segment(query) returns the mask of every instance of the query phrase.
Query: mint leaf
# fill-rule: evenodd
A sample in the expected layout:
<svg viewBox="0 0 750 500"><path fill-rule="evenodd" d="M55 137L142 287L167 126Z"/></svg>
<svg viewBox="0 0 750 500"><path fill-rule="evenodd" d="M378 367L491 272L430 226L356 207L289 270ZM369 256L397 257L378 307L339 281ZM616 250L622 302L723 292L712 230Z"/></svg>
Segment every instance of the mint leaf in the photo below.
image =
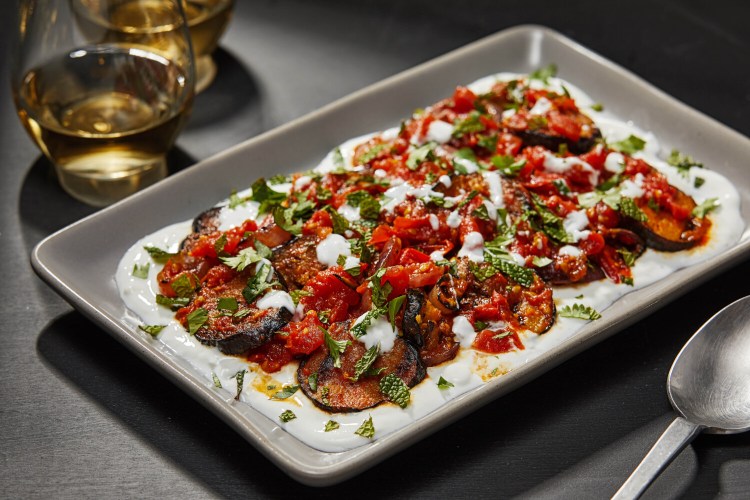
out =
<svg viewBox="0 0 750 500"><path fill-rule="evenodd" d="M280 204L287 199L287 195L284 193L275 191L268 186L264 178L259 178L252 186L252 194L249 199L260 203L259 209L259 213L265 213L270 211L274 207Z"/></svg>
<svg viewBox="0 0 750 500"><path fill-rule="evenodd" d="M366 335L366 331L373 321L384 314L386 313L385 309L381 308L376 308L367 312L363 319L358 323L351 327L350 332L354 337L359 338Z"/></svg>
<svg viewBox="0 0 750 500"><path fill-rule="evenodd" d="M243 296L248 304L251 304L255 299L277 283L277 282L268 283L267 281L272 271L272 269L270 265L263 263L253 276L249 278L245 287L242 292Z"/></svg>
<svg viewBox="0 0 750 500"><path fill-rule="evenodd" d="M139 325L138 328L148 334L155 337L167 326L165 325Z"/></svg>
<svg viewBox="0 0 750 500"><path fill-rule="evenodd" d="M379 353L379 345L374 345L366 351L364 355L356 362L354 370L354 374L351 380L356 381L370 368L377 358Z"/></svg>
<svg viewBox="0 0 750 500"><path fill-rule="evenodd" d="M567 305L558 311L559 316L578 319L591 320L595 320L601 318L601 314L592 308L575 302L572 307Z"/></svg>
<svg viewBox="0 0 750 500"><path fill-rule="evenodd" d="M217 373L212 372L212 378L214 386L214 387L218 388L222 388L222 385L220 380L216 374Z"/></svg>
<svg viewBox="0 0 750 500"><path fill-rule="evenodd" d="M692 211L692 215L695 217L702 218L706 216L710 212L720 206L719 198L710 198L695 207Z"/></svg>
<svg viewBox="0 0 750 500"><path fill-rule="evenodd" d="M625 197L623 197L620 201L619 209L621 213L631 218L645 223L648 219L644 212L638 207L633 199Z"/></svg>
<svg viewBox="0 0 750 500"><path fill-rule="evenodd" d="M344 235L346 231L350 229L350 224L348 220L344 217L331 206L330 205L326 205L325 209L329 214L331 218L333 227L333 233L341 235Z"/></svg>
<svg viewBox="0 0 750 500"><path fill-rule="evenodd" d="M150 263L145 263L147 264L140 265L136 263L133 268L132 273L131 273L133 277L141 279L147 279L150 267Z"/></svg>
<svg viewBox="0 0 750 500"><path fill-rule="evenodd" d="M143 248L148 252L152 259L158 262L163 262L176 255L176 253L171 253L167 251L157 247L153 246L144 246Z"/></svg>
<svg viewBox="0 0 750 500"><path fill-rule="evenodd" d="M187 315L188 330L191 335L195 334L208 320L208 311L202 308L198 308Z"/></svg>
<svg viewBox="0 0 750 500"><path fill-rule="evenodd" d="M277 392L273 395L272 395L270 399L275 400L283 400L288 398L292 396L299 389L299 385L287 385L282 387L282 390Z"/></svg>
<svg viewBox="0 0 750 500"><path fill-rule="evenodd" d="M393 373L390 373L381 379L379 385L381 393L385 396L392 402L398 404L402 409L407 407L410 401L410 392L408 387L399 376Z"/></svg>
<svg viewBox="0 0 750 500"><path fill-rule="evenodd" d="M396 323L395 325L396 316L400 310L403 304L406 299L406 295L402 295L391 300L388 305L388 314L392 329L394 332L396 329Z"/></svg>
<svg viewBox="0 0 750 500"><path fill-rule="evenodd" d="M529 74L529 79L540 80L545 84L549 84L549 78L556 76L557 72L557 68L556 64L552 63L544 67L536 70Z"/></svg>
<svg viewBox="0 0 750 500"><path fill-rule="evenodd" d="M237 389L236 394L234 399L239 401L243 388L244 382L244 376L247 370L244 369L237 372L235 376L236 383L237 385Z"/></svg>
<svg viewBox="0 0 750 500"><path fill-rule="evenodd" d="M416 170L421 163L434 160L433 148L435 147L435 143L429 142L413 150L409 153L409 157L405 165L411 170Z"/></svg>
<svg viewBox="0 0 750 500"><path fill-rule="evenodd" d="M313 392L317 392L318 382L318 372L314 372L309 376L307 381L310 388Z"/></svg>
<svg viewBox="0 0 750 500"><path fill-rule="evenodd" d="M188 297L183 297L171 298L161 294L156 294L156 304L164 306L171 308L172 310L176 310L187 305L190 300Z"/></svg>
<svg viewBox="0 0 750 500"><path fill-rule="evenodd" d="M337 429L340 427L339 423L333 420L329 420L329 421L325 423L324 432L329 432Z"/></svg>
<svg viewBox="0 0 750 500"><path fill-rule="evenodd" d="M475 110L470 112L466 118L462 119L457 118L454 124L454 129L452 133L453 136L458 138L470 133L475 133L482 132L487 128L480 119L481 113Z"/></svg>
<svg viewBox="0 0 750 500"><path fill-rule="evenodd" d="M629 137L621 141L610 144L610 147L620 152L632 155L633 154L644 149L646 142L642 139L636 136L631 134Z"/></svg>
<svg viewBox="0 0 750 500"><path fill-rule="evenodd" d="M228 266L240 272L252 264L259 262L264 258L252 247L247 247L247 248L240 250L236 256L230 257L220 257L221 261Z"/></svg>
<svg viewBox="0 0 750 500"><path fill-rule="evenodd" d="M454 387L454 384L446 380L441 376L440 377L437 383L438 388L442 390L445 390L449 388Z"/></svg>
<svg viewBox="0 0 750 500"><path fill-rule="evenodd" d="M347 340L343 340L339 341L335 340L331 337L326 329L319 327L324 333L324 342L329 351L330 356L334 359L334 365L337 369L341 367L341 361L340 356L351 343L351 341Z"/></svg>
<svg viewBox="0 0 750 500"><path fill-rule="evenodd" d="M381 206L379 201L366 191L358 191L347 195L347 203L354 207L359 207L360 211L360 216L365 219L372 220L377 220L380 214Z"/></svg>
<svg viewBox="0 0 750 500"><path fill-rule="evenodd" d="M279 418L282 422L286 423L297 418L295 414L290 410L288 409L286 410L280 414Z"/></svg>
<svg viewBox="0 0 750 500"><path fill-rule="evenodd" d="M359 428L355 432L355 434L359 435L365 438L372 439L375 433L375 429L373 423L371 415L367 420L365 420Z"/></svg>
<svg viewBox="0 0 750 500"><path fill-rule="evenodd" d="M192 295L196 290L196 285L194 285L194 281L190 278L188 274L180 274L170 285L173 291L180 297L188 297ZM197 282L197 279L194 280Z"/></svg>

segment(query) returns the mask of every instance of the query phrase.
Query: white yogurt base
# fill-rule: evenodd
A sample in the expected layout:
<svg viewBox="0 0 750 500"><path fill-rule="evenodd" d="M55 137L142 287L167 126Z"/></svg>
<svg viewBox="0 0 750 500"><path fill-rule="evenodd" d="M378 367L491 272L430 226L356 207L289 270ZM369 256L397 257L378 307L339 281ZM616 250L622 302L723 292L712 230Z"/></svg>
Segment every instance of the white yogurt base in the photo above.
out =
<svg viewBox="0 0 750 500"><path fill-rule="evenodd" d="M274 374L267 375L256 365L239 358L224 355L217 349L202 345L176 322L172 311L155 303L158 288L156 276L161 266L153 262L143 247L150 245L173 251L190 231L191 220L169 226L138 241L126 252L118 266L115 278L123 300L137 318L129 315L124 320L149 341L161 343L176 356L188 362L197 376L203 378L207 387L218 392L229 404L236 394L236 372L247 369L240 401L255 408L308 446L327 452L344 451L372 442L354 433L366 419L372 416L376 440L404 427L439 408L448 401L472 389L482 386L484 382L530 362L574 336L588 321L558 317L551 330L543 335L526 334L521 337L526 349L498 355L488 355L464 347L453 361L428 369L428 377L411 390L411 402L406 409L387 403L372 409L350 414L330 414L319 409L300 391L284 401L270 400L267 386L297 385L295 362ZM659 157L666 154L654 136L608 115L589 110L593 101L577 87L558 79L550 78L550 88L560 90L563 83L581 108L587 111L609 142L619 141L633 134L647 141L645 149L634 156L643 158L667 176L670 183L693 197L699 203L709 198L718 198L722 205L708 216L712 219L710 242L699 248L676 253L665 253L648 250L633 265L634 286L618 285L606 280L568 288L553 288L557 308L581 302L607 315L606 308L626 293L658 281L678 269L701 262L730 248L738 241L745 227L739 211L739 195L729 180L711 170L692 168L687 180ZM247 202L234 209L224 208L220 214L221 230L226 230L258 215L258 203ZM501 73L477 81L468 87L477 93L487 92L496 81L517 78L515 74ZM352 161L355 146L372 137L368 135L349 140L339 147L347 168L353 168ZM167 325L155 339L137 329L142 324ZM133 264L150 264L148 280L132 277ZM332 152L325 157L316 171L327 172L335 168ZM279 415L289 408L298 417L285 424L279 420ZM340 424L338 429L324 433L325 425L331 419ZM432 130L432 140L443 138L448 128ZM436 386L441 376L454 386L441 390ZM470 332L459 321L453 328L470 336ZM699 189L693 183L696 175L706 180ZM272 186L278 191L289 191L291 184ZM394 199L400 198L405 187L392 192ZM215 388L213 374L220 380L222 388ZM390 129L385 133L393 135L397 129ZM409 187L411 191L418 192L420 187Z"/></svg>

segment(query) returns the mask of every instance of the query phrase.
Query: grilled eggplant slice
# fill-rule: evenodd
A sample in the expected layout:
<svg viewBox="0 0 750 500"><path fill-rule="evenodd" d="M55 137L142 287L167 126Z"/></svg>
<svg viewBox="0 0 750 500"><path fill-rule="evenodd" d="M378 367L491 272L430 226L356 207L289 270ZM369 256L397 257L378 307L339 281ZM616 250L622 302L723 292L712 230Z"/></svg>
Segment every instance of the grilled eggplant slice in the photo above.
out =
<svg viewBox="0 0 750 500"><path fill-rule="evenodd" d="M406 305L402 324L402 328L405 338L419 349L419 355L426 366L434 366L454 358L459 350L460 346L452 332L452 315L443 314L420 289L409 289L407 293Z"/></svg>
<svg viewBox="0 0 750 500"><path fill-rule="evenodd" d="M379 355L371 367L370 374L364 374L354 381L355 365L367 351L364 344L354 340L340 356L340 369L335 366L334 360L326 346L322 346L307 359L301 362L297 372L298 381L302 389L315 405L329 412L348 412L359 411L373 407L387 400L386 396L380 392L380 380L387 375L392 373L398 376L408 387L412 387L424 379L426 371L415 349L401 338L397 338L391 351ZM351 340L349 332L350 321L333 324L328 333L335 341Z"/></svg>
<svg viewBox="0 0 750 500"><path fill-rule="evenodd" d="M295 290L303 288L305 284L319 272L327 267L320 263L317 258L316 247L320 240L316 235L305 235L297 238L275 249L271 260L277 273L282 277L283 281L290 289Z"/></svg>
<svg viewBox="0 0 750 500"><path fill-rule="evenodd" d="M206 313L206 320L195 332L195 337L203 344L218 347L221 352L233 355L240 354L260 346L271 340L275 332L284 327L292 319L292 313L285 308L258 309L254 304L247 305L243 296L243 292L251 272L247 270L237 274L232 278L215 286L202 286L189 305L179 310L176 317L187 330L191 328L190 314L202 308ZM239 308L235 311L228 311L219 309L219 299L235 299ZM227 268L220 264L216 269Z"/></svg>
<svg viewBox="0 0 750 500"><path fill-rule="evenodd" d="M624 227L639 235L645 242L646 246L661 251L675 252L691 248L703 242L708 233L710 226L710 219L692 216L679 220L666 210L654 210L645 199L638 199L634 201L646 217L646 222L625 216L622 221ZM691 197L675 188L674 199L677 204L690 212L695 208L696 204Z"/></svg>

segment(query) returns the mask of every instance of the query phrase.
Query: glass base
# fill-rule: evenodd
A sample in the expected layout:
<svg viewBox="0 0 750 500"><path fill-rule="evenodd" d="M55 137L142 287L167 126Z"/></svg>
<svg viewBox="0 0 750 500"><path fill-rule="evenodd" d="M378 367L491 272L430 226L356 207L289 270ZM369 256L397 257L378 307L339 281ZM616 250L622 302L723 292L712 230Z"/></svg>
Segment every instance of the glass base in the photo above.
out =
<svg viewBox="0 0 750 500"><path fill-rule="evenodd" d="M208 87L213 81L217 73L217 67L211 55L205 55L196 59L195 64L196 76L195 91L197 95Z"/></svg>
<svg viewBox="0 0 750 500"><path fill-rule="evenodd" d="M109 205L163 179L167 176L167 167L165 157L124 157L120 154L90 156L84 161L55 167L60 184L66 192L75 198L91 206L102 207Z"/></svg>

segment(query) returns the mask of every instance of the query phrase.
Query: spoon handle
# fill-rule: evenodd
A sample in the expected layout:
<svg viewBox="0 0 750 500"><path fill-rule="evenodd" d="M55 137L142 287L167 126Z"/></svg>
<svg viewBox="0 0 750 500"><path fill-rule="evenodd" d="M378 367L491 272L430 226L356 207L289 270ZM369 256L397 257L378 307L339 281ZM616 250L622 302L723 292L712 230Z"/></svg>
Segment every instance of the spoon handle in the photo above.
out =
<svg viewBox="0 0 750 500"><path fill-rule="evenodd" d="M612 500L638 499L650 484L658 475L672 460L704 427L690 422L682 417L677 417L664 432L635 470L612 498Z"/></svg>

